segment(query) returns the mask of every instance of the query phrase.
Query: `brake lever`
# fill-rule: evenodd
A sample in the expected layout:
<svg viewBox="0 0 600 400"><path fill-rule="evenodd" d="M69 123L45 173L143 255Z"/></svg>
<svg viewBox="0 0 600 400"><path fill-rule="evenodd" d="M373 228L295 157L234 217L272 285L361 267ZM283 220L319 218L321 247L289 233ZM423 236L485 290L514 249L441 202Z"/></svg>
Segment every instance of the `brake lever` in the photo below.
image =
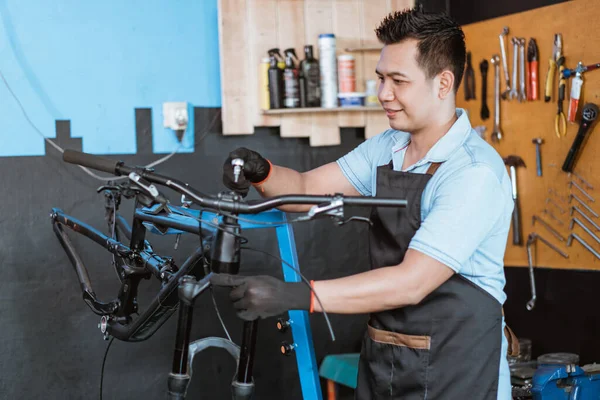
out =
<svg viewBox="0 0 600 400"><path fill-rule="evenodd" d="M367 223L371 227L373 226L373 222L369 219L371 218L364 217L354 216L342 221L340 221L336 223L340 226L352 221L363 222Z"/></svg>
<svg viewBox="0 0 600 400"><path fill-rule="evenodd" d="M149 182L143 178L135 172L131 172L128 176L131 181L133 182L139 187L148 195L156 201L164 205L168 204L168 201L158 190L155 185Z"/></svg>

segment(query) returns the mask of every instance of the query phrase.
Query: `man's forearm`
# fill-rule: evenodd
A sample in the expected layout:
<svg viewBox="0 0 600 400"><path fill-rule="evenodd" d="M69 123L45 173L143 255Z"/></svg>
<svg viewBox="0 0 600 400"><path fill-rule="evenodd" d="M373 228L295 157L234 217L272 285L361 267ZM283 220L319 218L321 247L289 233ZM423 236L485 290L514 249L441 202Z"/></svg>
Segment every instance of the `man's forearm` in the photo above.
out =
<svg viewBox="0 0 600 400"><path fill-rule="evenodd" d="M314 282L314 288L326 312L344 314L357 314L384 311L418 303L418 288L414 287L413 281L403 269L401 265L381 268L358 274L338 279L320 281ZM321 305L315 298L314 307L315 311L322 311Z"/></svg>
<svg viewBox="0 0 600 400"><path fill-rule="evenodd" d="M306 194L306 189L304 183L303 174L295 170L284 167L273 165L271 172L268 178L263 184L256 186L256 189L262 197L270 197L291 194ZM301 205L294 205L292 206L288 206L280 207L281 210L289 212L303 212L308 210L311 206Z"/></svg>

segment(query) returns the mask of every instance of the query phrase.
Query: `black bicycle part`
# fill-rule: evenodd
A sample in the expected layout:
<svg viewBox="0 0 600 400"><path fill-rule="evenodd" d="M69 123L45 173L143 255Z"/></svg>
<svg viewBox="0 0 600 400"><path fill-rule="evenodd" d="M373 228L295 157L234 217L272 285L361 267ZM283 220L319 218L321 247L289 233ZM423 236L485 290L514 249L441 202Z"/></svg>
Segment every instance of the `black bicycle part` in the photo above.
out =
<svg viewBox="0 0 600 400"><path fill-rule="evenodd" d="M116 161L93 155L72 150L66 150L63 154L63 160L70 163L88 167L120 176L134 172L150 182L165 186L185 196L199 206L208 209L237 214L254 214L290 204L304 205L327 203L331 202L333 196L311 195L286 195L273 197L248 203L243 202L243 198L237 195L232 198L210 197L198 191L187 184L176 179L154 173L153 170L142 167L128 167L121 161ZM356 196L347 196L343 198L344 205L355 206L402 207L407 207L407 201L400 199Z"/></svg>

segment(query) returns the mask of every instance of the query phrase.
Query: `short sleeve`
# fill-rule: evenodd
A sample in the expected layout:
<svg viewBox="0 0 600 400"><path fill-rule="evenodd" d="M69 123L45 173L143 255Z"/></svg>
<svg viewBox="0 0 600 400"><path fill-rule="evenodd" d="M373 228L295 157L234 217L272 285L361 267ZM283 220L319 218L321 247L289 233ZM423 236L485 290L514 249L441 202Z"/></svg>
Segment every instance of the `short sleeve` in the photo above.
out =
<svg viewBox="0 0 600 400"><path fill-rule="evenodd" d="M442 183L436 189L430 210L408 247L419 251L433 258L446 265L458 273L465 272L461 270L477 249L488 236L506 210L508 198L498 177L489 166L482 164L474 164L455 173Z"/></svg>
<svg viewBox="0 0 600 400"><path fill-rule="evenodd" d="M381 155L384 150L390 151L391 158L391 148L384 145L388 137L388 130L365 141L348 153L337 160L337 163L340 167L344 175L359 193L364 196L372 196L373 170Z"/></svg>

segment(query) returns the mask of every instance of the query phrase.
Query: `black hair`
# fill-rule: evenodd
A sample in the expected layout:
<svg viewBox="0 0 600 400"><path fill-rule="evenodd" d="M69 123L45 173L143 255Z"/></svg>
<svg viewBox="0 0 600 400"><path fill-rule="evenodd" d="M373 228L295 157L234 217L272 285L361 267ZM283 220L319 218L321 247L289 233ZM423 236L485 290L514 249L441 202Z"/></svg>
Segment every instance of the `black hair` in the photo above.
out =
<svg viewBox="0 0 600 400"><path fill-rule="evenodd" d="M416 8L393 12L386 16L375 30L378 39L385 45L398 43L407 39L416 39L418 43L418 54L416 60L418 64L425 72L429 80L447 68L453 73L455 78L454 91L458 90L462 79L466 60L466 47L464 33L458 24L449 16L443 13L429 13L415 7Z"/></svg>

